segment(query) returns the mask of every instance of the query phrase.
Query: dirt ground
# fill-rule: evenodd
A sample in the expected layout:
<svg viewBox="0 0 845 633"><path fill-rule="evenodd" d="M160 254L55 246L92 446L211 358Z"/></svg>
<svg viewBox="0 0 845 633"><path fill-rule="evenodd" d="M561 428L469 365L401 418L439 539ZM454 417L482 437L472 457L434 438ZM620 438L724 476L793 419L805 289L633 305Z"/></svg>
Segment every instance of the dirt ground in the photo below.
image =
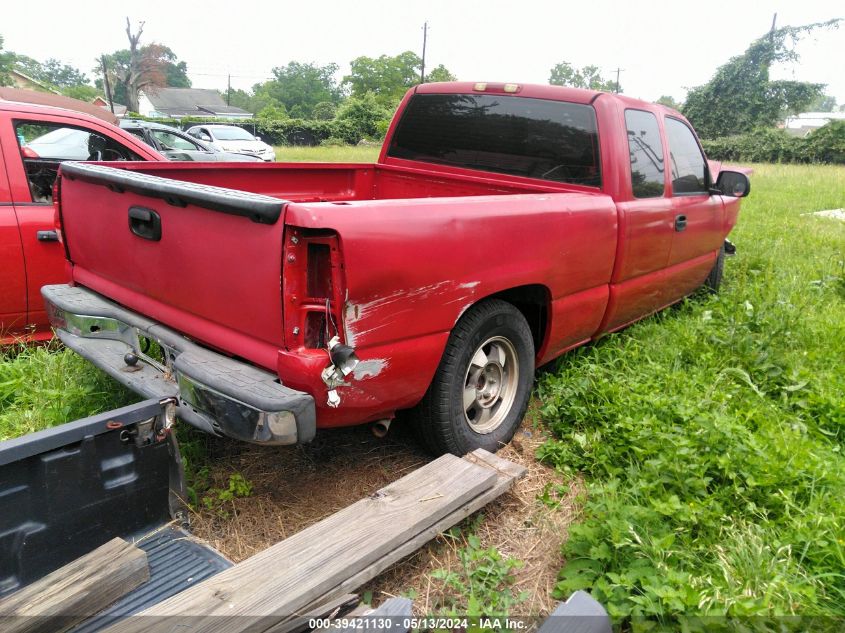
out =
<svg viewBox="0 0 845 633"><path fill-rule="evenodd" d="M379 489L432 459L418 447L403 419L396 420L386 438L376 439L367 426L319 433L314 443L305 447L261 447L222 440L212 440L206 449L210 456L209 475L213 488L226 489L231 474L240 473L252 486L252 494L198 510L192 518L192 531L237 563ZM508 493L487 506L475 530L484 548L495 546L504 557L512 557L525 563L515 573L514 595L527 591L528 598L511 612L515 615L540 615L548 613L556 602L551 595L557 573L562 565L560 546L566 538L568 526L577 515L580 486L577 481L565 486L554 470L539 463L534 456L537 447L545 440L542 432L529 414L511 444L500 451L498 455L527 467L527 475ZM443 603L445 593L441 582L431 577L433 570L460 567L457 552L467 532L463 529L461 538L440 537L398 563L359 591L360 596L371 591L374 604L394 595L415 595L415 610L422 614L436 613ZM551 496L560 503L543 503L537 499L548 486L563 492ZM463 525L468 526L474 520L471 516Z"/></svg>

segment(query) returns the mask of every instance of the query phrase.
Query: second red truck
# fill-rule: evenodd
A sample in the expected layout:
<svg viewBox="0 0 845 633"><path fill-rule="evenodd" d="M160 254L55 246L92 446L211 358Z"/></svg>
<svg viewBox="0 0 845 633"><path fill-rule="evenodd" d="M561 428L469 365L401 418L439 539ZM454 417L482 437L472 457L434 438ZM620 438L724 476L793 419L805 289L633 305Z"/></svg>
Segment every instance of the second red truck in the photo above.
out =
<svg viewBox="0 0 845 633"><path fill-rule="evenodd" d="M317 429L391 419L396 411L414 407L417 428L431 451L462 454L479 446L494 451L511 438L528 404L535 366L684 298L704 284L716 289L721 279L726 237L738 219L739 199L749 191L748 179L737 171L714 174L689 123L676 111L613 94L557 87L508 84L452 83L421 85L409 92L395 115L377 164L251 164L218 166L126 163L115 165L70 164L62 166L57 218L74 283L42 289L51 320L63 342L140 394L178 398L180 417L209 432L260 443L285 444L310 441Z"/></svg>

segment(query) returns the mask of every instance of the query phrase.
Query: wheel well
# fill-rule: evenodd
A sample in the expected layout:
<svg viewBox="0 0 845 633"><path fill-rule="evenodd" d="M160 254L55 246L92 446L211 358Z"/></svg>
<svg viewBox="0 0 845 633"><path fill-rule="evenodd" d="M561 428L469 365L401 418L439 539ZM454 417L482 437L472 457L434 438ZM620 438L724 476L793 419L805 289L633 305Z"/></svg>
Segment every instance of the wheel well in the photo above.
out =
<svg viewBox="0 0 845 633"><path fill-rule="evenodd" d="M539 354L545 341L549 316L550 294L547 288L541 285L528 285L508 289L486 297L486 299L493 298L501 299L515 306L525 317L531 331L536 353Z"/></svg>

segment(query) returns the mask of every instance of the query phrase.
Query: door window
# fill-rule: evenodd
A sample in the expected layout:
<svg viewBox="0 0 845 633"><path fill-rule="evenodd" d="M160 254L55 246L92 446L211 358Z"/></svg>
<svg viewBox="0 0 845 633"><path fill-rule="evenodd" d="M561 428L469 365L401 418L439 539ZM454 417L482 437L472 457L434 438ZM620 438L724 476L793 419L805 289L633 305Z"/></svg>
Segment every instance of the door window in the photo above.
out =
<svg viewBox="0 0 845 633"><path fill-rule="evenodd" d="M84 128L31 120L15 121L15 130L23 163L29 186L32 202L41 203L52 203L52 188L61 162L68 160L107 161L142 160L137 154L110 138Z"/></svg>
<svg viewBox="0 0 845 633"><path fill-rule="evenodd" d="M639 110L626 110L625 114L630 158L632 189L635 198L642 198L663 197L665 188L665 167L663 149L657 119L653 113Z"/></svg>
<svg viewBox="0 0 845 633"><path fill-rule="evenodd" d="M670 154L670 161L673 195L691 195L708 193L707 165L696 139L689 127L677 119L666 117L665 125Z"/></svg>
<svg viewBox="0 0 845 633"><path fill-rule="evenodd" d="M180 136L165 130L158 130L152 129L151 133L162 147L163 151L175 150L204 151L194 143Z"/></svg>

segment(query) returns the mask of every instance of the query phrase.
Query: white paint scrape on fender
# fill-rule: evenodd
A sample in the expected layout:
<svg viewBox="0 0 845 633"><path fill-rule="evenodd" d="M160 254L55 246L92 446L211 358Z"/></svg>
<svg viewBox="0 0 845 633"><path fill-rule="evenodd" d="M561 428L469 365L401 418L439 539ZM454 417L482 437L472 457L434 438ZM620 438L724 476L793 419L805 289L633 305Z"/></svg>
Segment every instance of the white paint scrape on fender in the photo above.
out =
<svg viewBox="0 0 845 633"><path fill-rule="evenodd" d="M355 380L361 380L378 376L390 363L385 359L373 359L359 362L353 370L352 374Z"/></svg>

